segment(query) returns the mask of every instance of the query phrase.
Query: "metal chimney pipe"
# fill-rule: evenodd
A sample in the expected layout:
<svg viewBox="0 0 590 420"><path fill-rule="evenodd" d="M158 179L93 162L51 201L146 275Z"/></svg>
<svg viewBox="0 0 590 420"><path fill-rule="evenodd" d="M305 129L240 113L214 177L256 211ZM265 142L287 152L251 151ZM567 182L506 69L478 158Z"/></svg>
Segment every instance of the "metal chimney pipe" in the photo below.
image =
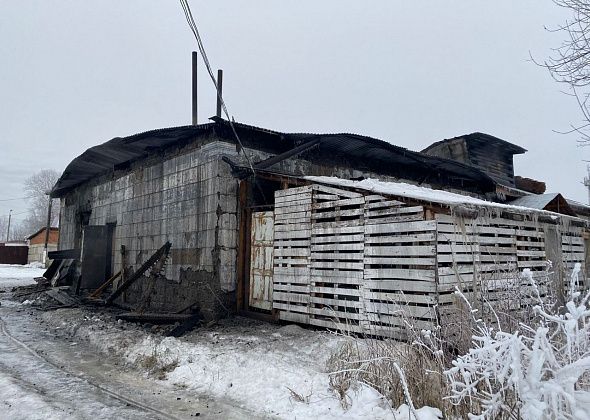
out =
<svg viewBox="0 0 590 420"><path fill-rule="evenodd" d="M223 71L222 69L218 69L217 80L217 107L216 116L220 118L221 118L222 114L222 107L221 100L222 96L223 76Z"/></svg>
<svg viewBox="0 0 590 420"><path fill-rule="evenodd" d="M192 124L197 126L198 122L198 116L197 95L197 74L198 54L195 50L192 53Z"/></svg>

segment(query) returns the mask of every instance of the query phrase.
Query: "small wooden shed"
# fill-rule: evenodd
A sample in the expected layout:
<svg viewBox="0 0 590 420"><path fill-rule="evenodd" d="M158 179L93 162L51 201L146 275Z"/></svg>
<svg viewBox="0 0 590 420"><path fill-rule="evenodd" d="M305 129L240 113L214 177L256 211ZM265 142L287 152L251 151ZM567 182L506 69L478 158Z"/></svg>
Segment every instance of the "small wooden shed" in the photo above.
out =
<svg viewBox="0 0 590 420"><path fill-rule="evenodd" d="M308 185L276 191L274 211L252 217L264 216L263 231L269 232L269 222L273 224L270 234L266 234L265 261L272 255L272 269L266 266L265 276L251 276L251 298L263 301L270 299L279 319L324 327L343 327L353 332L402 338L406 330L405 321L410 319L415 328L433 329L456 303L455 291L457 287L474 300L502 301L505 282L514 280L525 268L533 273L545 273L549 260L559 275L586 259L587 222L577 218L545 211L490 202L468 196L406 184L372 180L352 181L327 177L307 177ZM516 304L524 307L531 303L524 300ZM257 235L254 223L252 237Z"/></svg>

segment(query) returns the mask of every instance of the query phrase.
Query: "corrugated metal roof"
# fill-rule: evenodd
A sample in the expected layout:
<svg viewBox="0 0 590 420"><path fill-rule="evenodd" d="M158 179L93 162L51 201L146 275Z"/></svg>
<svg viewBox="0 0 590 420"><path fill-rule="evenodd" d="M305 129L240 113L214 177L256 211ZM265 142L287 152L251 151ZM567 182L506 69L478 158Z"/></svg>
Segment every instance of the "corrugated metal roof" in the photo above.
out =
<svg viewBox="0 0 590 420"><path fill-rule="evenodd" d="M546 193L548 194L534 195L529 195L518 198L510 202L509 204L519 206L542 210L552 201L560 194L556 193Z"/></svg>
<svg viewBox="0 0 590 420"><path fill-rule="evenodd" d="M295 133L284 133L235 122L235 128L246 143L252 147L269 146L286 150L310 140L320 139L320 148L329 154L353 158L366 163L366 167L373 167L378 164L385 168L395 168L401 173L414 171L424 177L424 181L428 182L442 175L451 179L458 185L464 182L470 185L477 185L481 192L495 191L495 182L487 175L476 168L452 160L435 157L416 152L373 138L356 134L345 133L329 134ZM228 121L213 117L214 122L197 126L184 126L153 130L121 138L115 138L103 144L90 148L70 163L52 190L52 197L60 197L82 183L113 170L118 166L147 156L152 152L165 149L183 142L191 141L210 131L233 140Z"/></svg>

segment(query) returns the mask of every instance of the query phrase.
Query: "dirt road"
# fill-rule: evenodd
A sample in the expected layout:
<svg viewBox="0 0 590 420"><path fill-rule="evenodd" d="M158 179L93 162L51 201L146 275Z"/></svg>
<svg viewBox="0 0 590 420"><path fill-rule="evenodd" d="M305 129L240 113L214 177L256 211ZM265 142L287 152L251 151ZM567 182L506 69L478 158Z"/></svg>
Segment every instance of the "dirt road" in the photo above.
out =
<svg viewBox="0 0 590 420"><path fill-rule="evenodd" d="M0 419L169 419L214 418L234 419L251 418L250 414L238 408L194 395L180 388L167 387L150 378L143 376L140 372L118 366L116 360L95 353L83 343L65 341L46 330L37 322L35 310L25 309L19 304L8 299L5 293L0 295Z"/></svg>

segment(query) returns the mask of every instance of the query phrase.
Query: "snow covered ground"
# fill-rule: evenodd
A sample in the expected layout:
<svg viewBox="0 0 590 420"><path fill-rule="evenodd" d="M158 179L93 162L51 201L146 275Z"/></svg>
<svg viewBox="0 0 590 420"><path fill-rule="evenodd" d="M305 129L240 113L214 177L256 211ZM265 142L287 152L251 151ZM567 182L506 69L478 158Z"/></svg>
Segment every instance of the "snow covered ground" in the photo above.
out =
<svg viewBox="0 0 590 420"><path fill-rule="evenodd" d="M376 391L366 386L356 386L348 395L351 406L347 411L343 409L338 398L330 389L326 361L344 338L328 332L304 329L294 325L280 326L238 317L221 321L217 324L197 329L179 339L166 337L137 325L115 320L111 314L76 308L40 312L35 324L61 342L80 344L99 352L128 368L138 370L159 389L183 389L190 394L207 397L263 417L286 419L312 418L319 419L413 419L406 406L392 411ZM23 398L42 411L44 402L34 395L27 395L27 387L21 387L0 375L0 398L6 405ZM0 285L33 284L31 277L40 275L44 270L20 266L0 266ZM425 407L418 410L419 420L431 420L441 418L438 410ZM29 306L4 300L1 305L4 312L10 307L20 311L32 311Z"/></svg>
<svg viewBox="0 0 590 420"><path fill-rule="evenodd" d="M32 263L34 264L20 265L14 265L0 264L0 288L9 288L17 286L22 286L36 283L33 278L42 276L46 269L40 264Z"/></svg>

